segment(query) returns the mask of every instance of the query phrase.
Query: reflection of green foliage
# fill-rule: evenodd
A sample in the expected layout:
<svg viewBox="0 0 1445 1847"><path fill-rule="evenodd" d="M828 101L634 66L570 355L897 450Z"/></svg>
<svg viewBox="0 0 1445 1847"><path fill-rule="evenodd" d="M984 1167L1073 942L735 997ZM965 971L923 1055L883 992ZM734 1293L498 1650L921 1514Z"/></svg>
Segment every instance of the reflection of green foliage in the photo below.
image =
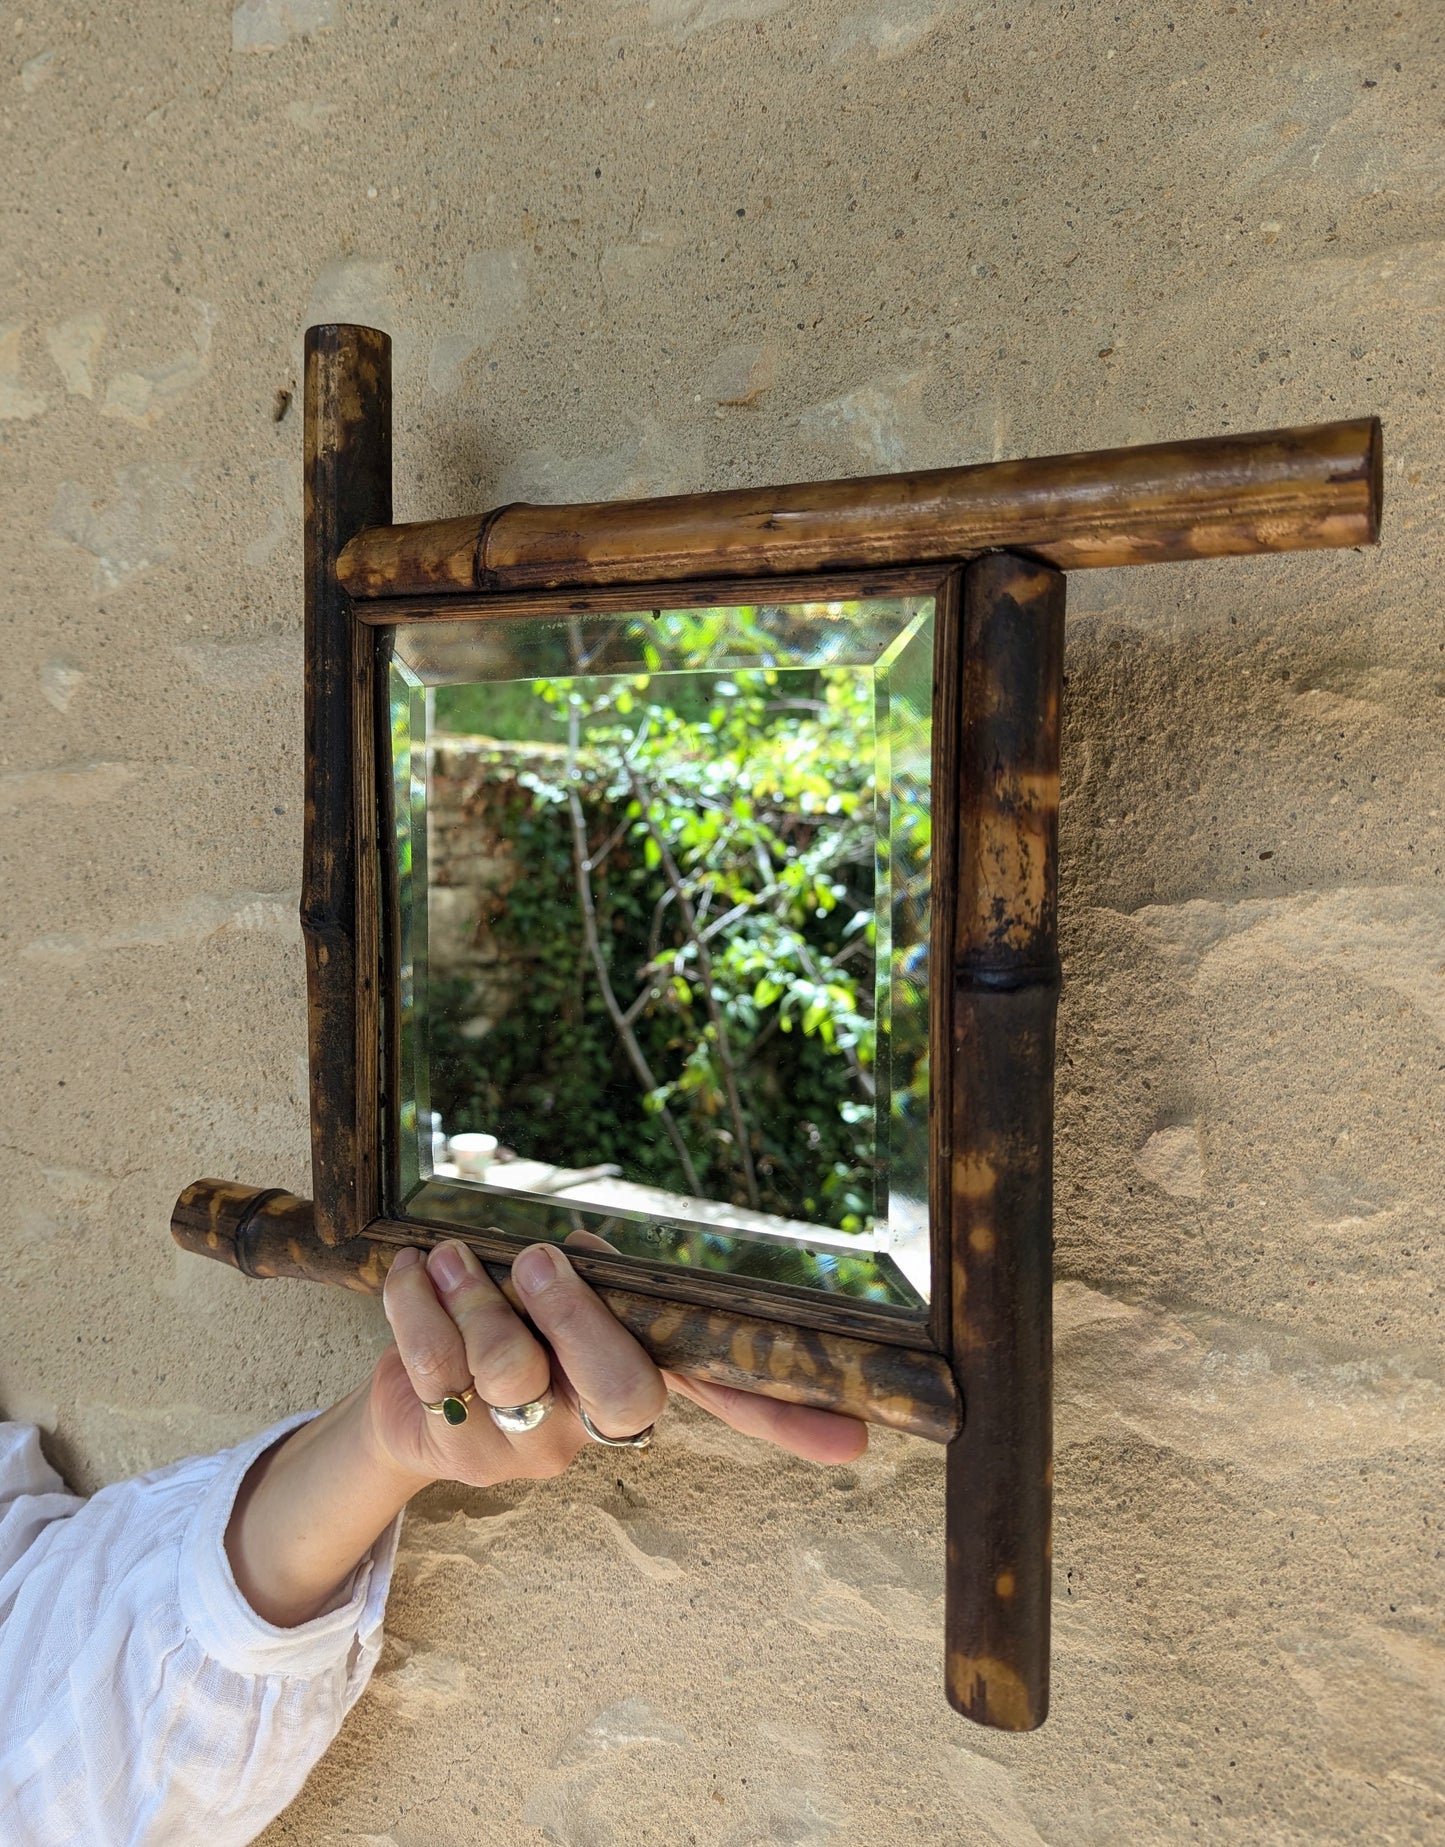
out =
<svg viewBox="0 0 1445 1847"><path fill-rule="evenodd" d="M509 843L519 872L490 930L501 957L525 971L509 1008L478 1043L461 1032L473 1005L470 985L464 978L430 979L432 1101L451 1131L482 1129L518 1150L583 1166L612 1159L626 1145L638 1178L671 1185L677 1177L666 1145L654 1149L655 1126L646 1121L637 1090L581 951L570 840L565 809L537 799L535 790L515 781L496 784L490 818ZM611 937L624 957L640 935L636 870L619 856L606 886Z"/></svg>
<svg viewBox="0 0 1445 1847"><path fill-rule="evenodd" d="M439 721L443 729L454 735L483 735L507 742L531 742L540 737L556 737L556 730L539 728L538 704L532 681L453 684L437 689L435 696ZM700 717L707 709L708 689L693 685L693 675L684 680L680 676L674 687L676 709L685 717Z"/></svg>
<svg viewBox="0 0 1445 1847"><path fill-rule="evenodd" d="M569 821L560 783L546 785L536 771L493 787L488 821L508 843L519 870L490 929L501 957L524 970L509 1008L477 1042L461 1031L475 1006L466 979L430 977L432 1102L452 1130L483 1128L518 1150L583 1165L625 1157L629 1178L689 1191L657 1118L658 1104L667 1103L681 1119L698 1174L708 1195L746 1203L738 1181L713 1030L702 995L696 954L669 903L654 934L662 885L650 836L629 785L626 800L602 770L603 744L589 737L586 830L595 847L625 829L592 878L600 934L615 985L630 998L638 969L653 964L652 992L634 1026L659 1088L645 1095L623 1053L581 941ZM871 816L830 852L798 850L817 823L804 824L791 851L778 841L772 899L713 940L712 980L740 1081L763 1209L859 1229L873 1214L873 1106L863 1083L872 1057L871 916L858 908L871 897ZM726 902L714 901L701 926L765 890L755 866L766 818L731 819L747 853L728 844L680 793L651 796L655 827L670 843L689 889L700 887L706 867L725 882ZM860 951L830 973L831 956L856 941ZM695 826L698 838L683 846L679 836Z"/></svg>
<svg viewBox="0 0 1445 1847"><path fill-rule="evenodd" d="M868 1229L875 1213L876 1167L889 1159L872 1096L881 1079L896 1115L927 1109L926 1005L890 1028L890 994L925 981L928 682L917 687L923 775L901 778L878 752L874 726L897 733L875 676L863 667L779 666L779 634L749 609L668 612L667 659L645 642L641 670L440 688L435 695L438 728L552 745L497 768L489 816L519 867L490 933L502 958L525 969L508 1010L476 1039L462 1031L474 1004L466 982L430 980L430 1097L451 1130L482 1128L521 1152L580 1166L623 1158L628 1178L689 1192L664 1118L679 1126L704 1192L747 1205L750 1185L735 1129L743 1122L761 1209L847 1230ZM581 929L570 797L580 800L601 955L623 1009L637 1003L631 1026L655 1084L642 1085L610 1017ZM676 1258L710 1267L708 1235L691 1233ZM875 875L893 880L894 910L875 913ZM880 1070L880 1029L893 1034Z"/></svg>
<svg viewBox="0 0 1445 1847"><path fill-rule="evenodd" d="M679 712L677 677L640 675L619 681L539 680L534 690L559 716L576 706L607 802L625 818L628 842L649 876L653 918L646 959L653 984L649 1014L671 1016L677 1057L644 1104L654 1112L664 1103L686 1117L690 1148L709 1151L716 1185L739 1167L718 1032L725 1034L750 1129L761 1200L769 1209L861 1230L872 1211L874 1025L872 992L874 811L872 713L869 676L856 670L783 671L767 668L706 679L707 710L690 720ZM702 676L688 675L681 685L696 698ZM738 1203L746 1203L734 1171L730 1190ZM679 876L675 888L666 877L669 856Z"/></svg>

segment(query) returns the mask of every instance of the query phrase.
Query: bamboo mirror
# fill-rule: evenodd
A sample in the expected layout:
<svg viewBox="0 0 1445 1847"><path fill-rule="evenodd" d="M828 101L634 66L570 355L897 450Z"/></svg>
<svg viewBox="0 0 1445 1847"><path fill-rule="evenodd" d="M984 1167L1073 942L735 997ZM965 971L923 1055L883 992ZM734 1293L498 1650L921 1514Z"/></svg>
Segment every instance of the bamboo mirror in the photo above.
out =
<svg viewBox="0 0 1445 1847"><path fill-rule="evenodd" d="M853 481L571 508L517 506L439 523L392 524L390 341L366 327L313 327L306 346L306 830L302 919L308 976L314 1198L222 1180L198 1180L176 1203L175 1238L254 1277L298 1276L376 1292L398 1247L463 1237L505 1286L510 1258L529 1241L594 1233L574 1263L658 1362L673 1370L827 1408L947 1444L946 1688L956 1709L983 1724L1026 1731L1047 1714L1051 1503L1051 1183L1060 717L1066 570L1375 542L1381 506L1381 438L1376 420Z"/></svg>

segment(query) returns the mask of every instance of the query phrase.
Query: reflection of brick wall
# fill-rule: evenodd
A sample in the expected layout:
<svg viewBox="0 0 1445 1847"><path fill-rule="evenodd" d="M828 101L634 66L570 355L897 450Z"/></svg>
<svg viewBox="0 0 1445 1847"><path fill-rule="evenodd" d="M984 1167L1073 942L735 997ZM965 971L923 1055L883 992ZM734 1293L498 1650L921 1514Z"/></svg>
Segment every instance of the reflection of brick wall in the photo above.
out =
<svg viewBox="0 0 1445 1847"><path fill-rule="evenodd" d="M472 738L457 738L433 746L428 752L428 859L430 960L435 968L446 973L477 971L495 965L496 957L483 924L516 877L516 862L504 834L503 793L513 775L499 760L499 748Z"/></svg>
<svg viewBox="0 0 1445 1847"><path fill-rule="evenodd" d="M507 1010L525 973L526 946L500 945L489 924L502 908L520 868L508 838L508 813L515 814L516 798L531 799L516 780L529 769L557 777L561 747L511 744L479 737L444 737L428 749L428 963L434 977L467 976L474 985L465 1034L480 1038Z"/></svg>
<svg viewBox="0 0 1445 1847"><path fill-rule="evenodd" d="M434 745L428 749L428 961L434 977L468 976L475 983L469 1033L481 1037L508 1009L520 977L519 959L501 954L489 926L517 875L517 862L505 835L505 813L516 771L516 754L481 739L455 738Z"/></svg>

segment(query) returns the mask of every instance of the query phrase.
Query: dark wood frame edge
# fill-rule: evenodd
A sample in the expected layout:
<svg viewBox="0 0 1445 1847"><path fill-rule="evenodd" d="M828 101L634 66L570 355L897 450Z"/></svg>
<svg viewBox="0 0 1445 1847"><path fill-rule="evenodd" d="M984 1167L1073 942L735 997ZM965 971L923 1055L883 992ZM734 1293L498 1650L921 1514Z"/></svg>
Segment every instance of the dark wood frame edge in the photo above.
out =
<svg viewBox="0 0 1445 1847"><path fill-rule="evenodd" d="M947 1460L946 1686L952 1705L978 1722L1011 1731L1041 1725L1048 1709L1052 1507L1052 1178L1055 1021L1060 979L1057 933L1058 835L1065 576L1049 565L997 552L972 564L964 574L957 881L951 993L950 1119L951 1359L968 1414Z"/></svg>
<svg viewBox="0 0 1445 1847"><path fill-rule="evenodd" d="M654 579L573 589L532 589L483 595L479 592L355 602L354 621L365 626L390 628L412 622L443 623L516 619L539 615L614 614L731 604L803 602L932 593L958 568L960 560L902 566L821 571L812 574L677 580Z"/></svg>
<svg viewBox="0 0 1445 1847"><path fill-rule="evenodd" d="M314 1211L317 1235L329 1245L352 1239L379 1209L377 1120L375 906L358 900L375 892L375 801L369 794L374 753L370 681L376 638L353 621L351 601L337 580L337 558L348 538L391 509L391 341L386 335L362 326L327 325L308 329L305 347L304 408L305 800L301 924L306 954Z"/></svg>

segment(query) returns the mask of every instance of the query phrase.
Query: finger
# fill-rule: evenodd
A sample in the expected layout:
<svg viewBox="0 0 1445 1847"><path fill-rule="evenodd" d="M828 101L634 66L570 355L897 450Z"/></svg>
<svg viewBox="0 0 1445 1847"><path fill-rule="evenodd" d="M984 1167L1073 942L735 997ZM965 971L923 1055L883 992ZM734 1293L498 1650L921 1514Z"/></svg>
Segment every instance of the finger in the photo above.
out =
<svg viewBox="0 0 1445 1847"><path fill-rule="evenodd" d="M662 1375L669 1386L742 1434L768 1441L806 1460L828 1465L855 1461L868 1447L868 1426L852 1418L806 1406L788 1403L712 1382L686 1378L669 1372Z"/></svg>
<svg viewBox="0 0 1445 1847"><path fill-rule="evenodd" d="M489 1405L515 1407L542 1397L551 1379L549 1356L489 1278L475 1254L461 1242L449 1242L434 1249L426 1260L429 1278L462 1337L467 1368L481 1398Z"/></svg>
<svg viewBox="0 0 1445 1847"><path fill-rule="evenodd" d="M852 1461L867 1449L867 1427L857 1420L805 1406L792 1405L733 1388L687 1379L664 1371L664 1382L743 1434L771 1442L807 1460L829 1464ZM564 1240L569 1248L615 1254L617 1250L598 1234L577 1229Z"/></svg>
<svg viewBox="0 0 1445 1847"><path fill-rule="evenodd" d="M570 1248L612 1255L620 1254L615 1247L599 1234L585 1230L574 1230L568 1234L564 1242Z"/></svg>
<svg viewBox="0 0 1445 1847"><path fill-rule="evenodd" d="M529 1248L514 1261L513 1279L529 1316L555 1351L562 1368L593 1422L605 1436L632 1436L655 1422L666 1406L667 1394L661 1375L642 1348L579 1277L559 1248L543 1244Z"/></svg>
<svg viewBox="0 0 1445 1847"><path fill-rule="evenodd" d="M839 1463L853 1460L867 1449L867 1427L857 1420L805 1406L794 1405L708 1382L689 1380L664 1371L664 1382L743 1434L769 1441L807 1460L823 1463ZM582 1229L570 1233L564 1242L571 1248L616 1255L615 1248L599 1235Z"/></svg>
<svg viewBox="0 0 1445 1847"><path fill-rule="evenodd" d="M410 1246L398 1252L389 1269L383 1288L383 1303L404 1366L416 1395L425 1403L433 1403L470 1387L470 1375L461 1333L436 1294L420 1252Z"/></svg>

